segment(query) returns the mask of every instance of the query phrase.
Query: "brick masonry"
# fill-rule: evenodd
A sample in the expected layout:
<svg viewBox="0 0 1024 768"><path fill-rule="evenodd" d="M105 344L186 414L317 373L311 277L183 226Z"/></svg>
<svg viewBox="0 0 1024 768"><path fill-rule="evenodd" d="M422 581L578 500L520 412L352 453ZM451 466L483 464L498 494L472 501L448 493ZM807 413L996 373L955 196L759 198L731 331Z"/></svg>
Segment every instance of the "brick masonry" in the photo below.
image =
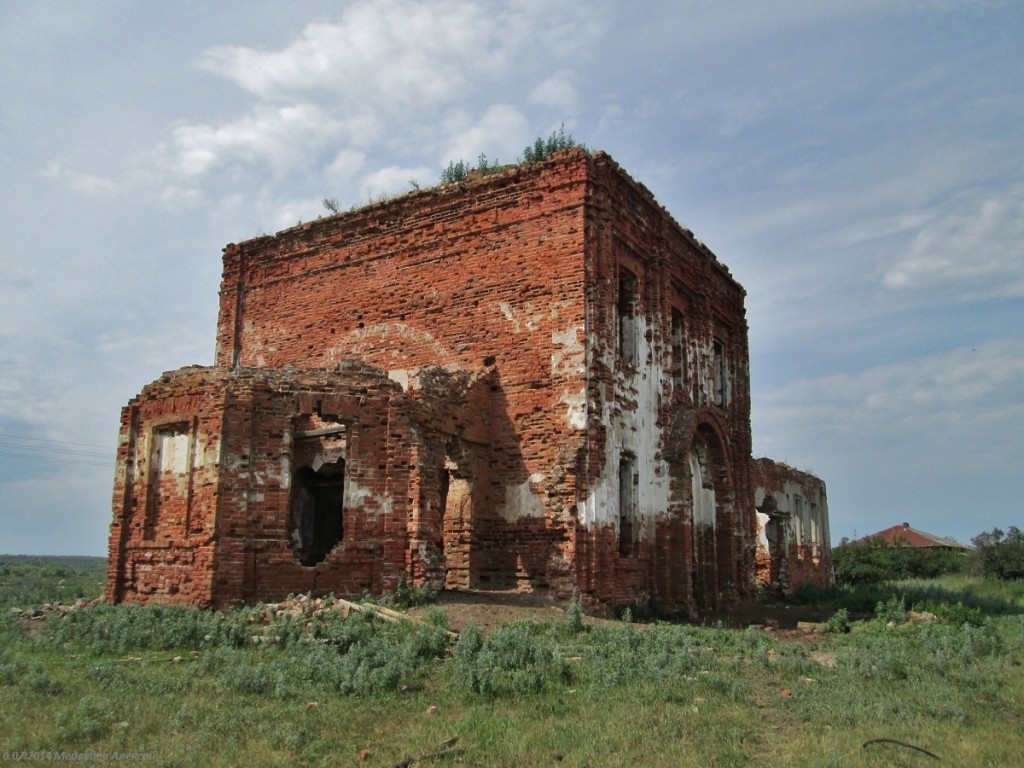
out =
<svg viewBox="0 0 1024 768"><path fill-rule="evenodd" d="M171 600L220 605L308 590L350 594L391 589L400 579L451 589L549 590L563 596L577 588L591 604L610 605L650 601L670 612L717 608L754 594L758 543L744 292L717 258L605 154L574 151L471 181L418 192L225 248L215 366L168 372L123 409L111 533L108 599Z"/></svg>

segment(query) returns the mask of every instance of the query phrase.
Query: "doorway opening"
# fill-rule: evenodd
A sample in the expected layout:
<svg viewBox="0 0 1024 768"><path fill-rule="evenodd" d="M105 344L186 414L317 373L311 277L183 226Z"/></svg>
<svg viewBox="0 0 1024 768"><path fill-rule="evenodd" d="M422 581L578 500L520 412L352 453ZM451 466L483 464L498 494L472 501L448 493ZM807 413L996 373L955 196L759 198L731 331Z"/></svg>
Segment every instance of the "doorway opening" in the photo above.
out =
<svg viewBox="0 0 1024 768"><path fill-rule="evenodd" d="M291 510L291 547L300 563L305 566L313 566L323 561L331 550L341 541L343 534L343 518L345 463L342 458L332 463L322 465L317 471L306 465L295 472L292 487Z"/></svg>

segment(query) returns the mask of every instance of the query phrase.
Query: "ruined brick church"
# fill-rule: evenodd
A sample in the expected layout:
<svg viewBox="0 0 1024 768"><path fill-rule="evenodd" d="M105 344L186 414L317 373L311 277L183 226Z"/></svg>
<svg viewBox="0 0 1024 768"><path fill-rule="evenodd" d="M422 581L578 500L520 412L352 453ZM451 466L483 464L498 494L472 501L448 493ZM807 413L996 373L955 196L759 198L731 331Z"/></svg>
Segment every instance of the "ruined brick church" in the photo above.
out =
<svg viewBox="0 0 1024 768"><path fill-rule="evenodd" d="M611 606L650 601L665 611L691 613L726 607L765 586L782 592L831 579L826 492L820 479L751 454L749 365L743 289L718 259L605 154L572 150L491 175L413 193L224 248L215 366L170 371L143 389L122 411L109 548L108 601L162 600L221 606L309 591L349 596L394 589L400 581L442 589L543 591L562 597L578 590L591 605Z"/></svg>

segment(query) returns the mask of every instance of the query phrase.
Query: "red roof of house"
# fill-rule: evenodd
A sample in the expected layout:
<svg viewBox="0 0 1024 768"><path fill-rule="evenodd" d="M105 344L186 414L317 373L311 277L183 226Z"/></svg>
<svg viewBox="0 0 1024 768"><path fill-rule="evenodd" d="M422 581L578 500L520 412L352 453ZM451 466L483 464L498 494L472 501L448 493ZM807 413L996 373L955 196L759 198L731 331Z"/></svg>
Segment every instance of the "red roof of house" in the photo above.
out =
<svg viewBox="0 0 1024 768"><path fill-rule="evenodd" d="M910 527L908 523L903 523L863 537L866 539L881 539L890 544L894 545L901 544L907 546L924 548L933 547L964 549L969 549L953 539L936 536Z"/></svg>

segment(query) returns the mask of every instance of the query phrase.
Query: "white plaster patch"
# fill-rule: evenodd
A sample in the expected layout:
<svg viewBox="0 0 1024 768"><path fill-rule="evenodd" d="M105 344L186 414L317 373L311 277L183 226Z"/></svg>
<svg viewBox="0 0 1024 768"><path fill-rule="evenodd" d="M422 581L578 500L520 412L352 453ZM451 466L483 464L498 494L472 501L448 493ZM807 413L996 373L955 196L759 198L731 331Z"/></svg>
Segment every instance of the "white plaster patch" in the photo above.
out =
<svg viewBox="0 0 1024 768"><path fill-rule="evenodd" d="M497 510L499 515L508 522L515 522L521 518L543 516L544 510L540 496L532 491L529 478L523 484L506 486L504 503Z"/></svg>
<svg viewBox="0 0 1024 768"><path fill-rule="evenodd" d="M584 387L577 393L564 393L560 399L559 402L568 406L566 417L569 425L571 429L582 430L586 427L586 391Z"/></svg>
<svg viewBox="0 0 1024 768"><path fill-rule="evenodd" d="M291 471L290 467L291 465L290 457L287 453L280 456L280 474L278 479L280 487L286 490L290 488Z"/></svg>
<svg viewBox="0 0 1024 768"><path fill-rule="evenodd" d="M563 331L552 331L551 340L554 347L551 357L551 373L553 377L566 376L575 377L585 372L585 348L582 340L584 328L578 326L573 326Z"/></svg>
<svg viewBox="0 0 1024 768"><path fill-rule="evenodd" d="M352 482L346 482L344 489L344 506L348 508L358 508L363 506L364 499L373 498L373 494L371 490L356 483Z"/></svg>
<svg viewBox="0 0 1024 768"><path fill-rule="evenodd" d="M351 357L359 352L380 349L400 350L406 347L421 347L430 351L432 357L446 367L457 365L457 357L430 333L401 322L377 323L365 328L355 329L347 334L338 346L325 350L325 356L328 361L335 362Z"/></svg>
<svg viewBox="0 0 1024 768"><path fill-rule="evenodd" d="M189 435L187 431L181 432L158 432L160 464L159 468L161 472L172 472L176 474L184 474L188 472L189 466Z"/></svg>
<svg viewBox="0 0 1024 768"><path fill-rule="evenodd" d="M404 390L409 391L409 371L405 369L392 369L387 372L388 378L393 381L399 384Z"/></svg>
<svg viewBox="0 0 1024 768"><path fill-rule="evenodd" d="M504 301L501 301L497 304L504 317L512 324L514 333L522 333L522 326L518 319L515 316L509 303Z"/></svg>

